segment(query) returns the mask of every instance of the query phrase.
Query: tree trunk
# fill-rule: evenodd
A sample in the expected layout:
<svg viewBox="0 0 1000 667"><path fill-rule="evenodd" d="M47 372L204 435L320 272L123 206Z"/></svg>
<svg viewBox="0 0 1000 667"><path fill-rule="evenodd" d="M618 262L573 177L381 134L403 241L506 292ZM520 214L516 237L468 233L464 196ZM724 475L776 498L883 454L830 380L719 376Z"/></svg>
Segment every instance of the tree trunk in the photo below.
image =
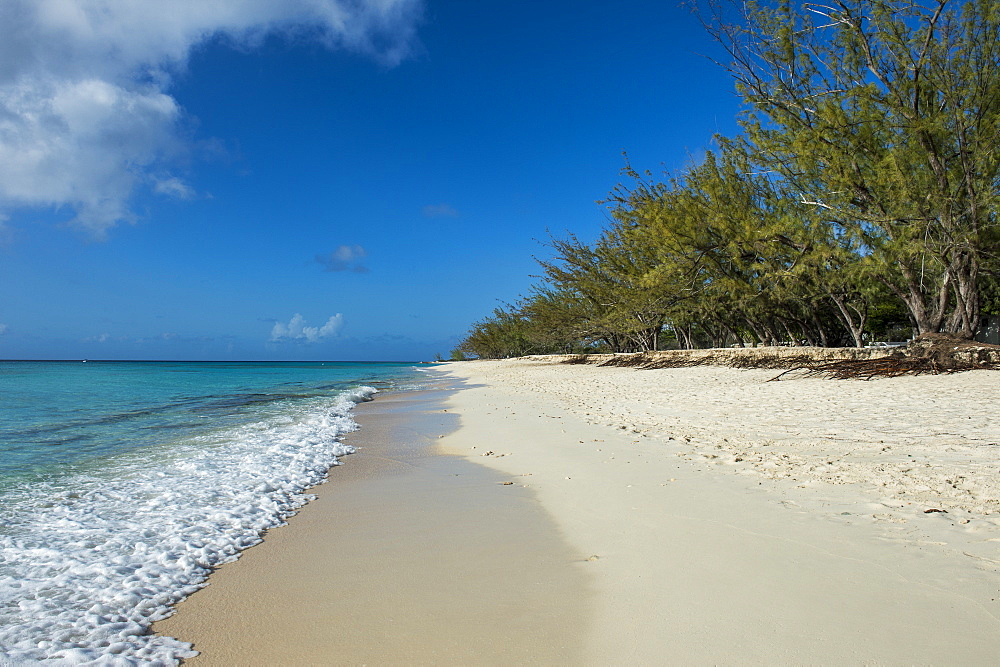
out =
<svg viewBox="0 0 1000 667"><path fill-rule="evenodd" d="M765 319L761 324L766 334L767 340L766 338L765 344L771 346L777 345L779 341L779 337L776 332L773 322Z"/></svg>
<svg viewBox="0 0 1000 667"><path fill-rule="evenodd" d="M829 347L827 334L817 314L815 309L812 309L810 313L815 328L819 336L821 347Z"/></svg>
<svg viewBox="0 0 1000 667"><path fill-rule="evenodd" d="M800 343L797 337L791 329L788 320L782 318L779 320L789 339L790 343L794 346L800 346Z"/></svg>
<svg viewBox="0 0 1000 667"><path fill-rule="evenodd" d="M951 290L951 272L946 270L944 277L936 295L925 289L921 284L916 274L910 267L900 264L900 271L904 278L906 285L905 290L888 280L882 279L883 283L904 302L908 309L916 326L918 335L926 333L937 333L941 331Z"/></svg>
<svg viewBox="0 0 1000 667"><path fill-rule="evenodd" d="M749 318L746 318L746 322L756 339L755 341L755 345L760 344L764 344L766 339L766 334L762 326Z"/></svg>
<svg viewBox="0 0 1000 667"><path fill-rule="evenodd" d="M855 346L859 348L864 347L863 336L863 331L867 316L867 312L851 307L844 294L830 294L829 297L836 305L842 320L854 340ZM852 317L851 310L853 310L857 316L858 322Z"/></svg>
<svg viewBox="0 0 1000 667"><path fill-rule="evenodd" d="M691 343L690 338L688 334L683 327L675 327L674 330L676 335L677 335L682 348L683 349L691 349Z"/></svg>
<svg viewBox="0 0 1000 667"><path fill-rule="evenodd" d="M980 298L978 288L978 264L973 257L964 253L955 264L959 264L953 272L953 294L955 298L955 305L949 319L948 330L962 337L972 339L978 330L980 322Z"/></svg>

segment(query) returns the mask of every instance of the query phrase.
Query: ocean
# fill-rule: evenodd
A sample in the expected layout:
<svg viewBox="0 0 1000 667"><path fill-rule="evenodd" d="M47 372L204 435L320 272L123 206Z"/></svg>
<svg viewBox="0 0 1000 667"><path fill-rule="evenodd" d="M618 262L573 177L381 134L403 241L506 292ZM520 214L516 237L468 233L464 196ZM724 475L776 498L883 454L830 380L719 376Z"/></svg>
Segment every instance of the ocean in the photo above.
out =
<svg viewBox="0 0 1000 667"><path fill-rule="evenodd" d="M169 614L174 604L204 585L211 568L235 559L240 551L259 542L264 531L281 524L310 498L307 489L325 479L328 470L353 450L340 439L357 427L350 410L379 391L418 388L425 377L413 363L293 362L0 362L0 664L52 661L67 664L172 664L194 654L189 643L149 634L149 625Z"/></svg>

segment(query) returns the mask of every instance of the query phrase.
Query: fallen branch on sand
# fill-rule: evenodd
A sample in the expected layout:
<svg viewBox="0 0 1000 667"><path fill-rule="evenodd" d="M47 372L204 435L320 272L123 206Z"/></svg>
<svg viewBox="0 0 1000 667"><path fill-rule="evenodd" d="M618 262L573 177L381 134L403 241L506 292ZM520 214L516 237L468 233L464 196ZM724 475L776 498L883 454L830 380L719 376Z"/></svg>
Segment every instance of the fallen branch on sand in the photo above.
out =
<svg viewBox="0 0 1000 667"><path fill-rule="evenodd" d="M894 377L910 375L950 373L981 369L1000 370L1000 346L977 343L945 334L926 334L911 341L905 352L897 352L885 358L854 360L841 360L824 363L803 364L779 374L772 381L781 379L785 375L797 370L803 370L805 376L824 375L837 379L863 379L868 380L878 377Z"/></svg>
<svg viewBox="0 0 1000 667"><path fill-rule="evenodd" d="M1000 346L979 343L944 334L926 334L911 341L905 351L886 351L851 348L758 348L698 350L601 355L575 355L565 359L560 363L575 364L595 363L600 366L631 367L645 370L715 365L739 368L786 369L770 381L775 381L791 377L825 376L837 379L866 379L909 375L950 373L981 369L1000 370Z"/></svg>
<svg viewBox="0 0 1000 667"><path fill-rule="evenodd" d="M861 379L868 380L878 377L896 377L904 375L916 375L926 373L950 373L984 367L970 365L956 364L945 367L940 366L932 359L900 356L878 359L837 361L820 364L805 364L786 370L768 381L777 381L797 371L803 371L799 377L825 375L837 379Z"/></svg>

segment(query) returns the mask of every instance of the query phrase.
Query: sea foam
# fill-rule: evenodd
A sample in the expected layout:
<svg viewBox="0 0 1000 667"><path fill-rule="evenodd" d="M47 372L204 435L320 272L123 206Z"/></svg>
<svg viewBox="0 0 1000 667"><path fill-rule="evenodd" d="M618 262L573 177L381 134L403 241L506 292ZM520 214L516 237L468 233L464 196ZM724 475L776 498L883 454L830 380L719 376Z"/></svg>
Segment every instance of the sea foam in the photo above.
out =
<svg viewBox="0 0 1000 667"><path fill-rule="evenodd" d="M150 624L171 614L173 605L202 586L213 567L235 559L240 551L259 542L265 530L279 525L312 497L303 491L323 481L329 468L354 449L340 441L340 436L357 428L349 409L376 393L373 387L362 387L339 395L263 411L257 420L120 457L96 470L9 493L0 512L0 663L54 662L58 664L170 664L197 654L187 642L149 634Z"/></svg>

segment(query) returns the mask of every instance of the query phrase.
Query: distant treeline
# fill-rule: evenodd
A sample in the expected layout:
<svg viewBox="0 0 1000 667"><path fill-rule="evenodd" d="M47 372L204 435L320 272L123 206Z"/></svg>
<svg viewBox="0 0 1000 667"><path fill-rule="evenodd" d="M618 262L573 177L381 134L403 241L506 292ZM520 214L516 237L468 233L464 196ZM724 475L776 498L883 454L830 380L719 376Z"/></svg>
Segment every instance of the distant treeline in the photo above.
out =
<svg viewBox="0 0 1000 667"><path fill-rule="evenodd" d="M745 104L740 137L716 137L717 149L684 171L658 179L625 166L625 179L606 198L611 223L592 245L572 236L550 239L551 258L540 260L542 279L525 297L476 323L452 355L492 358L538 353L605 350L621 352L761 343L859 347L868 341L944 331L972 338L985 314L998 314L1000 229L1000 5L994 0L915 2L891 0L832 1L826 4L714 2L699 8L705 26L729 54L725 63Z"/></svg>

